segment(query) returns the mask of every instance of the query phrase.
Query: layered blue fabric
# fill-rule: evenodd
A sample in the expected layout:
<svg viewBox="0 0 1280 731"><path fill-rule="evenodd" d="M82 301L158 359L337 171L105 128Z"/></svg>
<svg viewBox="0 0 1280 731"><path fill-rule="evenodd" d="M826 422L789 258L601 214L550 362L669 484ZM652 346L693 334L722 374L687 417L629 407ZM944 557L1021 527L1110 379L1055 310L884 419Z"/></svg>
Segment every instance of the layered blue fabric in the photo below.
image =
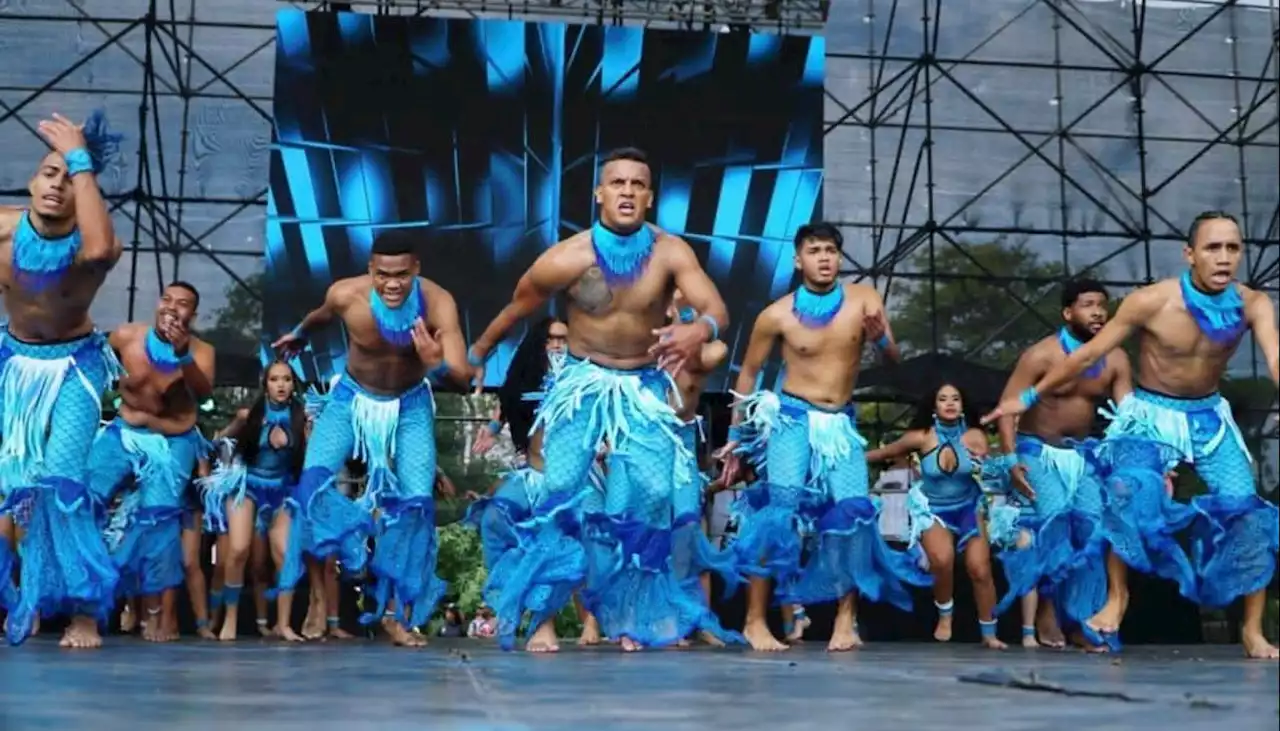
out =
<svg viewBox="0 0 1280 731"><path fill-rule="evenodd" d="M571 356L566 358L545 394L533 430L542 430L546 497L533 508L529 535L517 551L566 568L561 575L568 577L581 564L585 570L570 583L588 582L582 596L587 607L596 615L606 636L627 637L642 645L659 646L680 641L697 626L697 619L682 615L672 619L673 608L685 601L670 567L673 486L687 483L689 464L678 431L680 423L667 399L672 387L669 375L651 367L628 371L606 368ZM594 514L588 538L590 557L583 557L581 507L593 492L588 476L597 454L607 444L610 451L605 514ZM524 607L499 617L499 637L513 636Z"/></svg>
<svg viewBox="0 0 1280 731"><path fill-rule="evenodd" d="M856 430L853 404L840 409L824 409L792 395L758 392L738 405L749 409L739 424L743 431L743 450L750 451L763 441L764 455L760 463L767 475L767 486L752 513L744 515L734 545L742 572L752 574L766 568L777 581L776 599L785 604L807 604L834 601L854 591L869 601L885 601L910 612L913 602L905 585L930 586L932 579L909 554L889 548L879 530L879 504L870 498L863 440ZM803 548L803 504L810 503L813 516L813 549L803 566L789 565L793 556L797 561Z"/></svg>
<svg viewBox="0 0 1280 731"><path fill-rule="evenodd" d="M120 572L119 592L126 596L151 596L184 583L181 543L182 518L186 508L187 487L198 460L210 452L211 446L195 427L176 435L167 435L131 425L118 417L100 431L91 449L90 488L98 504L109 505L117 490L132 476L137 499L121 503L128 511L116 519L122 523L120 542L113 550L113 558Z"/></svg>
<svg viewBox="0 0 1280 731"><path fill-rule="evenodd" d="M925 532L935 525L940 525L956 536L956 553L962 553L970 540L979 535L978 512L982 489L975 475L975 463L962 440L967 428L963 420L951 425L935 420L936 447L921 457L921 477L908 493L908 507L911 533L910 542L914 547ZM953 453L955 460L955 468L948 472L940 466L939 457L946 452Z"/></svg>
<svg viewBox="0 0 1280 731"><path fill-rule="evenodd" d="M842 309L845 299L843 286L837 282L831 291L824 292L816 292L803 285L796 290L793 295L792 313L803 326L813 329L822 329L831 322Z"/></svg>
<svg viewBox="0 0 1280 731"><path fill-rule="evenodd" d="M1102 484L1094 463L1095 441L1069 442L1063 446L1054 446L1031 434L1018 434L1015 459L1026 468L1027 479L1037 495L1018 521L1014 536L1000 536L1004 531L990 529L993 543L1004 544L1001 560L1009 585L1008 592L996 607L996 614L1003 613L1021 596L1038 589L1054 599L1059 621L1066 627L1082 625L1102 608L1107 598L1106 547L1102 526ZM1013 502L1026 499L1011 489L1005 469L1002 486Z"/></svg>
<svg viewBox="0 0 1280 731"><path fill-rule="evenodd" d="M21 564L19 590L8 592L10 616L8 638L15 645L25 639L35 616L86 610L105 618L119 578L95 520L96 505L88 494L89 457L101 417L101 394L120 371L118 362L100 332L56 343L30 344L14 337L6 331L0 338L0 503L0 514L12 514L25 531L17 551Z"/></svg>
<svg viewBox="0 0 1280 731"><path fill-rule="evenodd" d="M275 515L282 509L293 488L290 472L296 442L290 432L292 427L290 405L268 403L259 437L259 446L253 465L246 466L235 452L234 443L229 439L228 454L220 456L210 475L197 481L202 496L206 531L213 533L225 533L227 529L226 503L230 499L236 508L247 498L253 502L255 513L255 532L265 535L269 530ZM283 429L289 436L289 442L283 448L275 448L270 441L270 435L276 429Z"/></svg>
<svg viewBox="0 0 1280 731"><path fill-rule="evenodd" d="M346 373L332 387L309 438L305 467L290 503L295 515L279 587L290 591L301 577L303 552L321 559L337 554L347 575L357 575L368 565L375 580L372 594L377 607L360 619L367 624L381 618L389 602L394 600L396 620L411 626L423 624L447 588L435 573L438 554L433 489L436 476L433 399L429 387L423 382L394 397L369 393ZM369 477L364 495L358 502L347 499L337 488L335 477L347 459L353 456L366 464ZM377 534L372 560L367 555L367 537ZM375 524L372 514L375 509L379 514Z"/></svg>
<svg viewBox="0 0 1280 731"><path fill-rule="evenodd" d="M1210 607L1225 606L1237 598L1266 588L1274 576L1280 541L1280 517L1275 506L1258 496L1250 456L1226 400L1216 393L1202 398L1181 398L1139 389L1117 408L1104 445L1104 462L1109 469L1108 485L1115 509L1110 511L1115 533L1130 539L1119 546L1114 536L1111 542L1129 566L1178 580L1184 595ZM1190 506L1178 505L1165 495L1163 474L1180 462L1190 463L1209 489L1209 493L1192 498ZM1171 531L1192 525L1192 561L1165 541ZM1194 595L1187 586L1191 570L1199 580ZM1138 537L1147 551L1138 551Z"/></svg>
<svg viewBox="0 0 1280 731"><path fill-rule="evenodd" d="M691 484L676 487L673 502L673 544L672 561L677 578L685 585L687 590L702 596L700 574L708 572L718 574L725 581L725 597L731 596L737 589L742 576L737 572L736 557L733 552L720 550L713 546L707 536L702 524L707 478L699 469L697 458L700 420L696 420L682 425L680 432L690 463L688 468Z"/></svg>
<svg viewBox="0 0 1280 731"><path fill-rule="evenodd" d="M494 610L499 622L499 643L505 649L513 649L516 633L525 613L530 615L529 627L535 628L556 615L582 583L586 570L584 553L571 536L561 534L558 539L572 546L539 542L542 524L534 516L535 507L543 504L547 496L543 473L531 467L524 467L506 474L494 495L477 502L468 510L467 521L479 528L487 573L484 595L486 601ZM589 474L593 492L603 493L603 472L597 465ZM566 505L563 512L555 514L557 519L576 524L581 518ZM583 499L578 506L583 509L587 501ZM602 499L593 502L602 507Z"/></svg>
<svg viewBox="0 0 1280 731"><path fill-rule="evenodd" d="M1235 345L1248 327L1244 312L1244 304L1237 285L1234 281L1222 292L1212 294L1204 292L1195 287L1188 269L1179 280L1180 289L1187 311L1192 317L1201 331L1216 344L1224 346Z"/></svg>

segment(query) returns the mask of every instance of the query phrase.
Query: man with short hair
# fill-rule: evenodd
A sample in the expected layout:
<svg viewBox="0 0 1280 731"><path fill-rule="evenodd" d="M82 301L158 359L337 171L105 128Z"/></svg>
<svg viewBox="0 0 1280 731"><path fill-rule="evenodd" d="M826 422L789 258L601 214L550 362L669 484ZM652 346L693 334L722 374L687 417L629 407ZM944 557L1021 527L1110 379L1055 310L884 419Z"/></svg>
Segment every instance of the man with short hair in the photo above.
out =
<svg viewBox="0 0 1280 731"><path fill-rule="evenodd" d="M624 651L678 643L705 617L704 607L683 592L669 565L670 550L653 550L671 529L673 492L688 461L681 459L680 422L669 403L673 380L664 369L677 373L728 325L726 306L687 243L648 224L644 218L654 202L652 170L643 151L629 148L610 152L602 161L596 194L599 222L546 250L520 279L512 300L471 347L471 364L479 366L516 322L531 315L558 293L568 292L568 356L543 399L534 428L543 430L545 492L534 506L529 543L512 549L530 583L521 591L505 591L509 606L496 606L501 644L509 648L524 613L531 612L535 629L525 648L539 653L559 650L552 619L585 578L584 599L606 636L619 639ZM604 515L597 515L584 530L579 523L581 501L589 495L591 467L604 444L609 448ZM665 312L676 287L699 314L693 322L665 325ZM589 533L590 560L583 548L582 533Z"/></svg>
<svg viewBox="0 0 1280 731"><path fill-rule="evenodd" d="M1005 550L1001 561L1009 580L1009 591L996 610L997 615L1020 597L1029 598L1023 620L1024 644L1039 641L1054 647L1064 644L1057 621L1079 628L1091 649L1106 650L1106 641L1088 623L1103 607L1106 597L1102 484L1088 457L1094 446L1089 439L1098 402L1110 396L1117 404L1132 394L1132 373L1126 352L1117 349L1072 381L1061 386L1019 418L1005 417L998 422L1003 455L1001 465L1017 497L1031 502L1033 514L1019 532L1026 531L1032 543L1021 550ZM1108 294L1103 284L1091 279L1076 279L1065 284L1062 293L1062 328L1024 351L1006 385L1004 397L1012 399L1082 347L1104 327L1108 317ZM1052 577L1057 577L1052 602L1039 603L1036 590ZM1016 545L1016 536L1003 537ZM1191 567L1184 562L1187 578Z"/></svg>
<svg viewBox="0 0 1280 731"><path fill-rule="evenodd" d="M330 390L308 440L305 464L292 503L302 525L291 524L290 552L280 572L280 590L291 591L302 574L298 555L304 551L319 559L340 554L344 568L355 574L365 565L365 539L375 530L368 515L376 508L379 520L371 566L377 610L361 619L368 623L379 618L395 645L423 646L425 638L408 630L426 623L447 586L436 575L438 544L435 522L434 491L437 468L433 399L428 381L446 379L464 387L471 379L454 296L436 283L421 276L416 237L410 230L395 228L380 232L373 245L366 274L337 281L329 287L322 305L308 314L296 328L272 344L287 357L297 353L310 331L337 318L344 326L347 342L346 369ZM359 506L337 491L334 477L352 455L366 462L369 472L367 490ZM300 640L289 628L285 639Z"/></svg>
<svg viewBox="0 0 1280 731"><path fill-rule="evenodd" d="M869 497L869 478L862 437L856 432L856 411L852 400L864 344L873 343L887 359L898 360L898 349L888 328L883 301L875 288L861 284L842 284L838 278L843 239L839 230L828 222L801 226L795 236L795 266L802 276L801 287L766 307L756 319L734 391L742 396L735 409L728 443L719 453L724 462L723 482L732 484L740 468L740 453L754 454L766 478L750 492L754 509L744 512L734 545L741 571L751 576L744 636L757 651L787 650L769 631L766 620L771 581L776 583L777 599L784 604L810 604L839 601L829 651L846 651L862 645L855 618L855 598L858 593L874 601L886 600L909 612L913 604L903 582L924 586L932 582L907 556L888 548L878 530L877 507ZM781 342L785 374L780 393L757 389L757 377L776 343ZM802 536L797 529L802 511L817 525L812 558L801 567Z"/></svg>
<svg viewBox="0 0 1280 731"><path fill-rule="evenodd" d="M1228 404L1217 388L1246 331L1252 332L1273 380L1280 385L1280 343L1274 303L1265 295L1234 280L1245 250L1237 219L1220 210L1198 214L1191 226L1183 252L1188 268L1182 275L1141 288L1126 297L1115 316L1096 335L1015 397L1006 398L984 422L1025 413L1041 400L1074 380L1136 332L1140 333L1137 390L1120 404L1100 453L1109 474L1107 488L1118 530L1130 536L1136 550L1121 554L1129 566L1153 571L1164 552L1155 549L1175 526L1196 519L1194 562L1199 581L1196 592L1202 605L1219 608L1244 595L1242 642L1247 657L1275 660L1280 654L1265 638L1262 627L1267 587L1274 577L1280 540L1280 517L1275 506L1258 496L1250 456ZM1165 474L1180 462L1192 464L1210 492L1192 499L1192 517L1166 507ZM1093 621L1102 633L1118 631L1124 603L1114 602Z"/></svg>
<svg viewBox="0 0 1280 731"><path fill-rule="evenodd" d="M88 456L101 419L101 396L119 371L104 336L96 330L89 312L96 295L123 252L97 179L121 138L107 132L102 115L95 114L82 126L56 114L40 123L37 130L49 146L29 183L30 200L25 209L0 207L0 286L7 318L0 340L0 602L9 612L6 629L9 642L19 644L31 633L41 614L82 613L91 606L99 616L74 619L62 639L62 647L93 648L102 645L97 624L108 617L118 577L95 519L95 507L88 491ZM10 581L16 554L11 546L21 529L21 585L15 590Z"/></svg>

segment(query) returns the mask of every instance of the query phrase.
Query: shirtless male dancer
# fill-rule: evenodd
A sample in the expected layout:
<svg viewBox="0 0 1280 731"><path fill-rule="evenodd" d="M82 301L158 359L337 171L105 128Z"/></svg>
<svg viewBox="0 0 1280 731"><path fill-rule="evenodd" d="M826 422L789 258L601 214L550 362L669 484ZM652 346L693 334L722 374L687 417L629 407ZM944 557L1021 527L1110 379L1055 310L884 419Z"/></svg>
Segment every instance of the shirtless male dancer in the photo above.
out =
<svg viewBox="0 0 1280 731"><path fill-rule="evenodd" d="M181 536L183 521L189 509L188 488L199 459L209 454L210 446L196 426L199 403L213 394L215 349L190 333L199 306L199 294L191 284L176 281L163 290L153 323L138 322L121 325L108 338L126 372L119 382L121 402L116 418L99 433L90 453L90 489L100 505L108 505L129 476L135 478L134 499L123 500L122 537L112 554L120 573L122 595L142 597L147 617L143 638L152 641L177 640L176 624L161 613L173 604L172 590L186 582Z"/></svg>
<svg viewBox="0 0 1280 731"><path fill-rule="evenodd" d="M322 560L339 553L345 570L357 572L364 566L371 511L379 513L371 567L377 611L362 618L365 623L380 620L395 645L426 645L425 638L407 629L425 624L446 588L436 574L438 551L434 498L437 467L433 401L429 381L448 379L465 388L471 377L454 297L436 283L419 275L418 233L407 229L387 229L375 238L366 274L340 280L330 286L322 304L272 345L289 358L301 348L308 333L338 317L344 326L347 342L346 369L330 390L308 440L302 474L294 498L304 520L290 524L290 554L280 572L280 590L292 590L301 574L300 551ZM334 478L352 456L365 461L369 477L365 494L358 505L339 493Z"/></svg>
<svg viewBox="0 0 1280 731"><path fill-rule="evenodd" d="M768 306L757 316L735 387L740 400L734 411L728 442L718 453L724 463L723 482L732 484L740 470L740 453L752 454L765 475L758 487L767 503L743 516L734 545L741 571L751 577L744 635L757 651L781 651L789 648L773 636L766 624L771 582L776 582L778 599L784 604L809 604L839 600L829 651L847 651L862 644L855 622L855 593L876 601L887 600L910 612L912 600L901 581L927 586L931 580L905 555L890 550L879 533L876 505L870 499L863 440L856 431L852 398L864 344L873 343L885 358L896 362L899 353L888 328L883 301L874 287L839 283L842 236L835 225L819 223L800 227L795 236L795 267L801 272L802 286ZM781 340L785 375L781 394L757 389L757 377L775 344ZM811 511L818 529L814 553L806 566L801 567L801 537L796 529L796 516ZM866 567L852 563L868 544L875 547ZM810 485L822 489L820 498L808 497Z"/></svg>
<svg viewBox="0 0 1280 731"><path fill-rule="evenodd" d="M96 179L109 146L118 142L98 120L88 131L57 114L37 128L50 147L29 183L30 202L27 209L0 208L0 287L8 320L0 340L0 597L8 600L7 639L16 645L28 636L41 613L81 613L89 606L100 616L76 618L66 630L61 646L83 648L101 646L97 623L110 611L118 578L94 518L96 507L88 495L88 456L101 419L101 396L116 374L105 337L95 331L89 311L96 294L123 251ZM11 583L15 523L24 535L19 593L2 589Z"/></svg>
<svg viewBox="0 0 1280 731"><path fill-rule="evenodd" d="M1009 577L1009 593L996 612L1020 596L1036 601L1036 589L1049 574L1065 577L1054 593L1054 603L1042 602L1023 616L1024 645L1039 642L1055 648L1064 644L1059 621L1083 630L1085 643L1093 649L1105 649L1088 624L1107 598L1075 587L1103 587L1104 564L1091 558L1086 565L1079 565L1083 557L1097 555L1093 550L1102 536L1102 482L1086 458L1098 403L1109 396L1118 404L1132 393L1132 372L1127 354L1118 348L1089 370L1061 386L1019 418L1008 416L999 420L999 434L1010 486L1033 504L1037 526L1033 550L1004 552L1002 562ZM1005 386L1004 398L1015 398L1089 341L1104 327L1108 317L1108 292L1095 280L1083 279L1068 282L1062 290L1062 328L1024 351ZM1067 616L1056 617L1055 608Z"/></svg>
<svg viewBox="0 0 1280 731"><path fill-rule="evenodd" d="M617 638L625 651L677 643L693 629L697 618L683 614L672 621L672 608L687 602L670 570L668 557L641 550L670 527L677 455L683 448L676 433L680 423L669 403L671 379L664 366L676 374L727 326L726 307L687 243L648 224L644 219L654 200L650 167L643 151L625 148L608 154L602 162L596 194L600 221L545 251L518 282L513 298L472 346L470 363L480 365L516 322L533 314L557 293L567 290L569 335L567 359L541 404L535 426L544 430L545 497L532 508L539 530L520 551L532 583L511 606L497 608L500 643L510 648L521 617L531 610L535 629L525 648L534 652L557 650L553 618L587 576L588 559L572 514L591 488L588 476L599 450L607 443L610 452L604 515L592 527L592 552L612 540L616 562L594 573L582 595L588 608L597 618L604 636ZM664 326L672 293L677 286L700 314L694 322Z"/></svg>
<svg viewBox="0 0 1280 731"><path fill-rule="evenodd" d="M1007 398L987 419L1021 415L1042 398L1074 380L1136 332L1141 333L1136 391L1120 404L1102 447L1108 494L1121 520L1132 523L1171 518L1160 504L1165 495L1165 473L1179 462L1191 464L1210 491L1192 499L1197 522L1193 533L1200 604L1219 608L1244 595L1242 647L1250 658L1276 659L1280 654L1265 638L1262 626L1267 587L1274 576L1280 532L1276 507L1258 496L1252 462L1230 407L1216 389L1247 329L1251 330L1273 380L1280 385L1280 335L1277 331L1275 304L1266 295L1234 281L1245 247L1235 217L1214 210L1195 217L1183 252L1188 268L1183 274L1139 289L1125 298L1114 318L1090 340L1015 398ZM1115 632L1120 625L1122 601L1092 620L1100 631Z"/></svg>

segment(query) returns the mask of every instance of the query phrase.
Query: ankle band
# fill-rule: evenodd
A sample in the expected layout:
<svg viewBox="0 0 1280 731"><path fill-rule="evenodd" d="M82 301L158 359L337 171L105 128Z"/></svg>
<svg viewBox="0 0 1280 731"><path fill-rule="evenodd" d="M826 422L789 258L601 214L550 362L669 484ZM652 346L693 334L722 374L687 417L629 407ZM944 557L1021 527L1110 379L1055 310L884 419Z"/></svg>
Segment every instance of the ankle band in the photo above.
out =
<svg viewBox="0 0 1280 731"><path fill-rule="evenodd" d="M938 611L940 616L951 616L954 608L954 600L950 600L944 603L939 603L935 601L935 605Z"/></svg>
<svg viewBox="0 0 1280 731"><path fill-rule="evenodd" d="M997 620L980 620L979 622L981 634L984 639L996 638Z"/></svg>
<svg viewBox="0 0 1280 731"><path fill-rule="evenodd" d="M328 626L334 627L338 626L340 622L340 618L337 616L326 616L326 622Z"/></svg>
<svg viewBox="0 0 1280 731"><path fill-rule="evenodd" d="M268 620L264 618L255 618L255 625L262 627L266 627L268 623Z"/></svg>
<svg viewBox="0 0 1280 731"><path fill-rule="evenodd" d="M1036 633L1035 627L1033 626L1024 625L1022 628L1022 637L1035 637Z"/></svg>
<svg viewBox="0 0 1280 731"><path fill-rule="evenodd" d="M223 598L226 606L230 608L237 608L239 604L241 592L243 586L234 586L228 584L224 585Z"/></svg>

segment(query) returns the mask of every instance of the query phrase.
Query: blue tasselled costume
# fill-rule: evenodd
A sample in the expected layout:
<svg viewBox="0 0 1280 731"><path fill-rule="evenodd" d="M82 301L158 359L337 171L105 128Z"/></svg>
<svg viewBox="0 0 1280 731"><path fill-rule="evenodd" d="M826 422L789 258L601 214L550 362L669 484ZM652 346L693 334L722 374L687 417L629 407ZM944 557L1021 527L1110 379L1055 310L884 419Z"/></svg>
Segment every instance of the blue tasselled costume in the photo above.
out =
<svg viewBox="0 0 1280 731"><path fill-rule="evenodd" d="M280 579L281 590L292 590L302 575L301 554L306 553L321 559L337 554L347 575L359 574L367 566L375 579L371 595L377 607L360 618L367 625L380 619L394 599L394 618L409 627L425 624L448 587L435 573L439 548L435 520L434 486L437 472L437 456L434 432L435 407L430 384L426 379L395 396L372 393L361 386L348 372L334 378L309 438L304 468L291 503L296 517ZM426 301L417 278L401 306L389 307L371 288L370 307L381 336L391 345L412 348L411 330L416 319L427 319ZM339 492L334 478L351 456L365 463L368 476L364 496L353 502ZM373 556L367 557L366 541L376 534Z"/></svg>
<svg viewBox="0 0 1280 731"><path fill-rule="evenodd" d="M0 336L0 514L13 516L24 534L15 556L6 541L0 541L0 603L9 613L7 637L13 645L24 641L36 615L83 614L106 620L119 578L94 518L104 507L95 503L88 489L89 452L100 422L102 394L120 374L119 364L102 333L94 332L56 342L26 342L16 337L6 323ZM58 239L48 239L37 233L29 211L23 211L13 235L11 267L14 287L37 293L58 285L81 251L82 239L78 229ZM65 155L69 175L98 174L118 151L121 136L109 133L102 112L95 112L84 124L85 147ZM20 585L12 584L14 562L21 560Z"/></svg>
<svg viewBox="0 0 1280 731"><path fill-rule="evenodd" d="M700 619L683 612L684 594L671 566L672 499L677 485L687 485L688 460L680 455L685 448L678 433L680 422L668 401L675 388L669 375L653 366L627 370L609 368L569 355L544 395L533 429L543 431L544 495L527 522L528 531L515 553L575 570L564 575L566 585L586 584L581 596L607 636L629 639L643 646L663 646L678 642L694 630ZM596 261L610 287L624 287L638 280L647 266L655 243L655 231L647 225L625 236L597 224L591 232ZM607 443L608 453L604 512L584 512L582 504L593 492L589 476L598 454ZM519 618L531 605L526 604L499 615L500 623Z"/></svg>
<svg viewBox="0 0 1280 731"><path fill-rule="evenodd" d="M120 573L118 593L124 596L151 596L185 583L181 542L181 532L187 508L187 490L199 459L209 454L212 447L195 426L176 434L164 434L130 424L118 416L100 430L90 453L90 489L98 505L111 505L118 490L132 480L131 494L121 501L109 527L115 534L112 557ZM174 373L190 361L190 354L180 356L151 329L148 333L145 352L152 368L161 373Z"/></svg>
<svg viewBox="0 0 1280 731"><path fill-rule="evenodd" d="M204 508L206 531L219 535L228 531L226 503L231 500L233 507L239 507L246 498L253 502L255 515L255 533L267 534L276 514L282 509L296 482L296 475L290 473L299 439L293 434L292 415L293 401L278 404L267 400L264 408L258 449L252 464L246 465L231 439L226 455L219 457L210 475L197 481ZM278 430L287 435L286 445L278 448L271 444L271 434Z"/></svg>
<svg viewBox="0 0 1280 731"><path fill-rule="evenodd" d="M1058 621L1065 629L1080 629L1091 643L1119 649L1116 639L1100 636L1086 622L1101 609L1107 600L1106 541L1103 526L1103 489L1101 469L1096 456L1099 443L1092 439L1069 439L1054 445L1031 433L1017 433L1014 454L987 459L984 472L993 489L1008 496L1009 505L1020 509L1015 513L993 509L988 530L992 544L1003 549L1000 560L1010 587L996 608L997 615L1009 609L1017 599L1035 590L1054 604ZM1014 490L1008 471L1016 464L1022 465L1036 497L1033 501ZM1056 337L1065 355L1070 356L1084 344L1065 326ZM1104 375L1105 357L1092 365L1082 376L1094 380Z"/></svg>
<svg viewBox="0 0 1280 731"><path fill-rule="evenodd" d="M1106 475L1106 532L1113 549L1131 568L1177 580L1183 594L1208 607L1224 607L1238 597L1264 590L1273 579L1280 542L1280 517L1275 506L1258 496L1251 457L1228 402L1217 392L1200 397L1176 396L1139 388L1116 408L1099 453ZM1185 307L1203 334L1222 347L1238 345L1247 327L1242 298L1235 283L1222 293L1208 294L1196 288L1187 272L1179 282ZM1166 495L1164 474L1180 463L1191 464L1210 490L1193 498L1188 507L1174 502ZM1174 532L1190 525L1193 539L1189 558L1172 540Z"/></svg>
<svg viewBox="0 0 1280 731"><path fill-rule="evenodd" d="M735 394L741 418L729 437L763 472L763 478L752 491L752 510L743 514L733 546L741 573L775 579L775 600L785 604L812 604L834 601L854 591L870 601L886 601L908 612L913 608L907 585L928 586L933 582L910 555L888 547L878 528L879 506L869 495L869 477L865 457L865 441L856 431L856 412L852 403L840 408L824 408L787 392L758 391L748 396ZM844 288L839 286L823 294L801 287L793 297L793 314L803 326L820 331L828 326L844 305ZM805 540L805 506L812 510L811 549L803 565L799 565Z"/></svg>

